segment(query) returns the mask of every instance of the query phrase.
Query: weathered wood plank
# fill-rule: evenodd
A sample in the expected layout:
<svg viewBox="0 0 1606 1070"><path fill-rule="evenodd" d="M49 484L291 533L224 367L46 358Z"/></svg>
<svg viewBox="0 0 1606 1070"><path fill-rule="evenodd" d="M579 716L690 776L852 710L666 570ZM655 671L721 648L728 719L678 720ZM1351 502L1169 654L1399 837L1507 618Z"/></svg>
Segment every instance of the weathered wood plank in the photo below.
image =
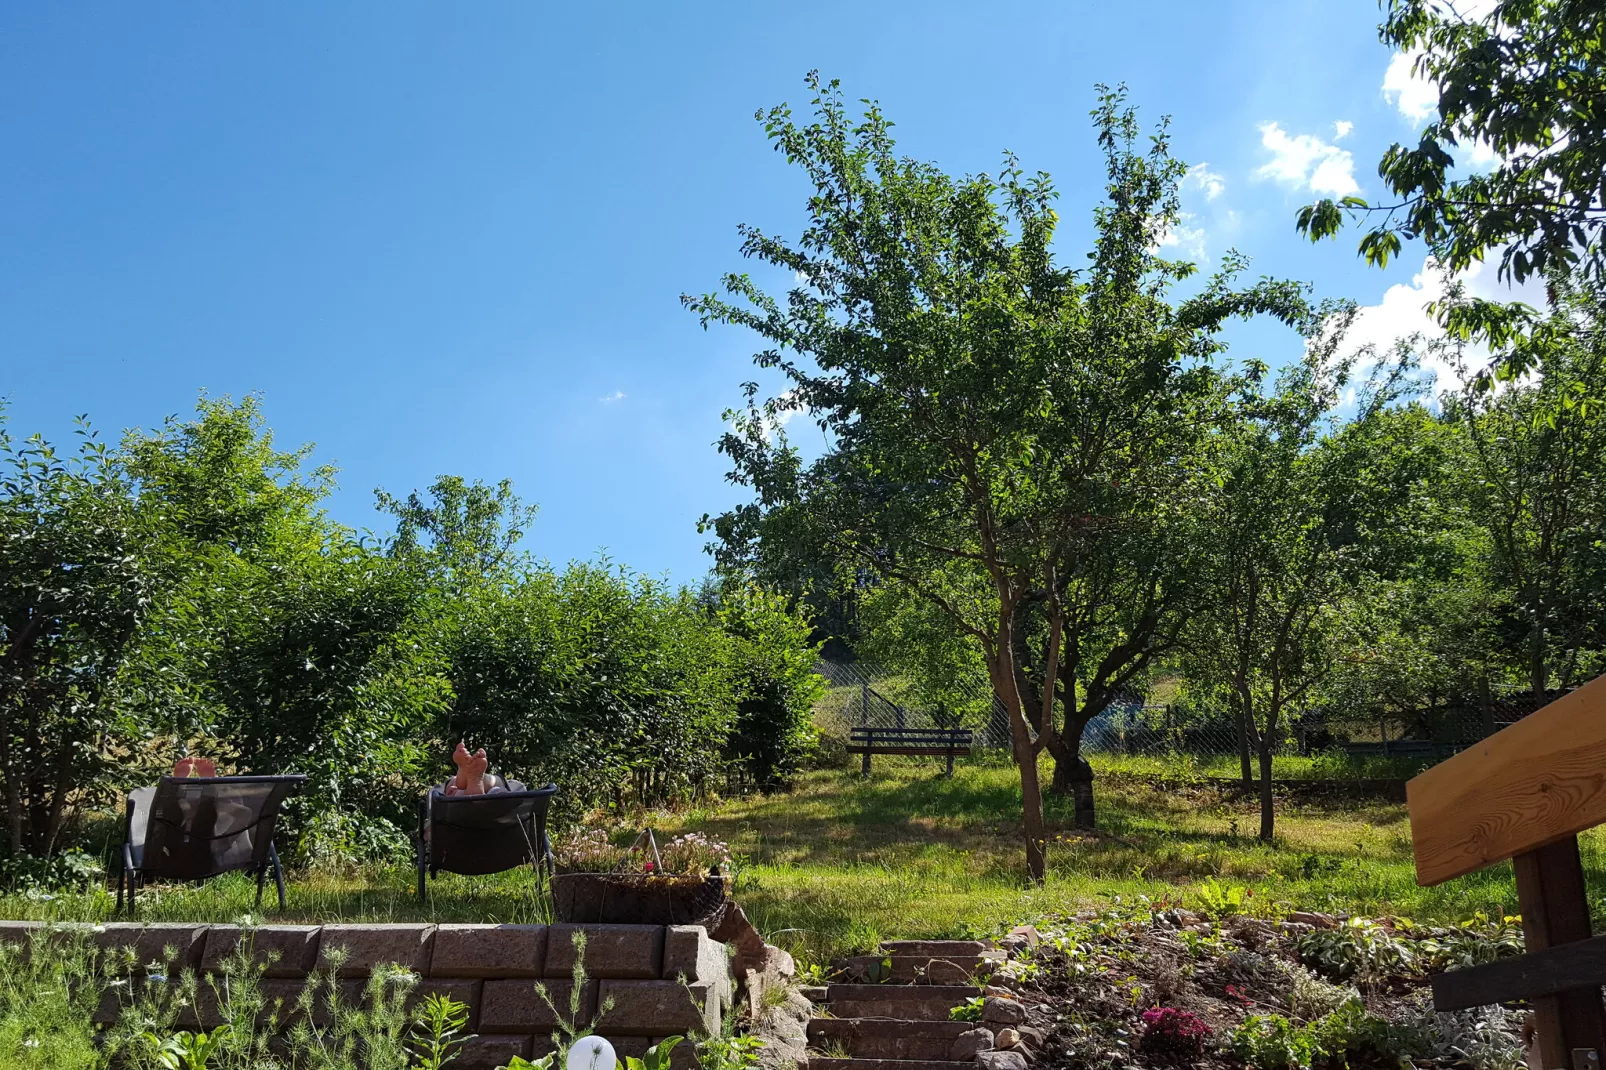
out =
<svg viewBox="0 0 1606 1070"><path fill-rule="evenodd" d="M1526 947L1535 952L1588 941L1592 934L1590 913L1577 839L1573 836L1513 858ZM1571 988L1532 1001L1533 1024L1543 1066L1564 1068L1573 1064L1574 1049L1606 1050L1606 1013L1598 985Z"/></svg>
<svg viewBox="0 0 1606 1070"><path fill-rule="evenodd" d="M971 753L968 747L958 746L950 748L944 747L905 747L901 746L883 747L878 745L872 748L856 746L848 746L845 751L850 754L901 755L926 756L943 756L949 754L967 758Z"/></svg>
<svg viewBox="0 0 1606 1070"><path fill-rule="evenodd" d="M1596 936L1586 940L1436 975L1431 979L1435 1008L1440 1011L1465 1009L1520 999L1532 1000L1578 987L1606 985L1606 936Z"/></svg>
<svg viewBox="0 0 1606 1070"><path fill-rule="evenodd" d="M1418 883L1432 886L1525 852L1536 850L1606 821L1606 676L1602 676L1409 781L1407 787Z"/></svg>

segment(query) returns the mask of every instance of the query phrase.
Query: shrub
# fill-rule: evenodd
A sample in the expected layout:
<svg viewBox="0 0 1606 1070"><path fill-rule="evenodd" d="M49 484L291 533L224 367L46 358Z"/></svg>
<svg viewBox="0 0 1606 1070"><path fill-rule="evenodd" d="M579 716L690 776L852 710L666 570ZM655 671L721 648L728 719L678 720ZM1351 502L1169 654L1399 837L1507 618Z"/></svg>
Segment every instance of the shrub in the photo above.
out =
<svg viewBox="0 0 1606 1070"><path fill-rule="evenodd" d="M1281 1015L1250 1015L1231 1035L1230 1047L1234 1055L1256 1070L1309 1070L1318 1051L1316 1041L1309 1027L1295 1026Z"/></svg>
<svg viewBox="0 0 1606 1070"><path fill-rule="evenodd" d="M1141 1016L1144 1024L1141 1045L1144 1052L1166 1061L1186 1064L1203 1056L1206 1040L1214 1033L1209 1024L1196 1014L1170 1007L1147 1010Z"/></svg>
<svg viewBox="0 0 1606 1070"><path fill-rule="evenodd" d="M1392 977L1413 975L1416 971L1416 952L1409 943L1378 922L1357 917L1334 929L1313 931L1296 938L1295 947L1301 961L1334 981L1354 980L1364 984L1374 984Z"/></svg>

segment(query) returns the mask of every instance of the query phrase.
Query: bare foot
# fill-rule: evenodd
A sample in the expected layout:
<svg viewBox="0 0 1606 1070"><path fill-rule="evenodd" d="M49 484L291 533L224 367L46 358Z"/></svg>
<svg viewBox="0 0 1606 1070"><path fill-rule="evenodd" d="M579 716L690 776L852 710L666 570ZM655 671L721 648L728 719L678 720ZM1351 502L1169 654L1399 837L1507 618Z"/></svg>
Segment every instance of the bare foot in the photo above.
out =
<svg viewBox="0 0 1606 1070"><path fill-rule="evenodd" d="M452 783L452 787L462 790L467 789L468 781L467 767L472 760L472 756L468 752L464 743L460 741L453 754L452 759L458 767L458 772Z"/></svg>
<svg viewBox="0 0 1606 1070"><path fill-rule="evenodd" d="M192 775L195 765L195 759L186 757L175 763L171 775L175 778L188 778Z"/></svg>
<svg viewBox="0 0 1606 1070"><path fill-rule="evenodd" d="M471 757L465 767L465 772L467 776L466 793L472 795L480 795L486 792L485 774L488 767L488 759L484 749L480 748Z"/></svg>
<svg viewBox="0 0 1606 1070"><path fill-rule="evenodd" d="M215 762L207 758L195 758L193 767L197 777L208 778L214 778L218 775Z"/></svg>

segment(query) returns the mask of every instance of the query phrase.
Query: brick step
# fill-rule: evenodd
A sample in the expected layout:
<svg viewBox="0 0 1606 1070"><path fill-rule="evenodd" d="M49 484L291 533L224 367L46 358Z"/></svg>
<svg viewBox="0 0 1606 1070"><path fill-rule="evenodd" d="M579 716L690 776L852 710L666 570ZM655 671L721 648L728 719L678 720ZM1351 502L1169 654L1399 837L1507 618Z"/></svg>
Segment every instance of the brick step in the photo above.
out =
<svg viewBox="0 0 1606 1070"><path fill-rule="evenodd" d="M883 952L896 955L922 955L940 957L971 956L981 956L991 952L998 952L1001 958L1003 953L990 941L962 940L887 940L878 945Z"/></svg>
<svg viewBox="0 0 1606 1070"><path fill-rule="evenodd" d="M954 1041L962 1033L977 1028L979 1023L949 1021L829 1018L811 1020L806 1028L810 1048L821 1049L839 1047L858 1060L947 1060Z"/></svg>
<svg viewBox="0 0 1606 1070"><path fill-rule="evenodd" d="M1001 951L982 955L891 954L880 956L857 956L842 960L842 967L850 976L880 981L880 972L890 964L890 973L885 983L954 985L970 983L978 973L988 976L1006 959Z"/></svg>
<svg viewBox="0 0 1606 1070"><path fill-rule="evenodd" d="M971 985L907 985L833 984L828 986L826 1004L833 1016L840 1019L865 1018L887 1018L930 1022L949 1020L949 1013L952 1008L982 994L982 989Z"/></svg>
<svg viewBox="0 0 1606 1070"><path fill-rule="evenodd" d="M951 1062L947 1059L828 1059L824 1056L808 1056L808 1070L976 1070L976 1065L971 1062Z"/></svg>

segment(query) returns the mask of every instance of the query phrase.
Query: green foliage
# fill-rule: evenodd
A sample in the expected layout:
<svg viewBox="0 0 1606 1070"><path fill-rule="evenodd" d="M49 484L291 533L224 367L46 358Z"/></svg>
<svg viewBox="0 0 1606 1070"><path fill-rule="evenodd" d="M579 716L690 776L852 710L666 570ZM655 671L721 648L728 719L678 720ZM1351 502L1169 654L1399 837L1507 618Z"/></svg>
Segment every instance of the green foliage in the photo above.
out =
<svg viewBox="0 0 1606 1070"><path fill-rule="evenodd" d="M1380 34L1383 42L1413 57L1413 73L1438 85L1437 111L1413 146L1394 144L1383 155L1378 171L1397 200L1373 205L1358 197L1321 201L1300 211L1297 226L1314 240L1336 234L1346 215L1378 221L1361 239L1360 253L1379 267L1399 252L1402 238L1422 238L1450 271L1459 272L1501 249L1501 274L1520 281L1532 275L1556 277L1578 266L1586 276L1600 277L1606 261L1600 177L1606 166L1606 120L1594 103L1606 96L1606 79L1599 62L1606 25L1596 4L1576 0L1502 0L1481 17L1466 17L1439 0L1389 0ZM1483 333L1499 344L1513 310L1484 302ZM1495 157L1491 167L1478 166L1475 150L1480 147Z"/></svg>
<svg viewBox="0 0 1606 1070"><path fill-rule="evenodd" d="M950 1020L959 1021L977 1022L981 1021L984 1008L984 997L978 996L970 999L950 1009L949 1016Z"/></svg>
<svg viewBox="0 0 1606 1070"><path fill-rule="evenodd" d="M467 1037L465 1032L469 1019L469 1006L437 993L431 993L422 1000L414 1012L414 1019L409 1044L413 1051L418 1070L440 1070L455 1057Z"/></svg>
<svg viewBox="0 0 1606 1070"><path fill-rule="evenodd" d="M181 1031L164 1038L152 1033L143 1034L143 1038L149 1043L158 1064L166 1070L205 1070L216 1055L220 1053L231 1038L231 1031L226 1024L208 1033L202 1032Z"/></svg>
<svg viewBox="0 0 1606 1070"><path fill-rule="evenodd" d="M1309 1070L1318 1051L1317 1042L1309 1027L1294 1025L1281 1015L1249 1015L1231 1035L1229 1045L1233 1054L1255 1070Z"/></svg>
<svg viewBox="0 0 1606 1070"><path fill-rule="evenodd" d="M129 483L118 470L114 454L80 420L77 449L66 457L36 436L19 443L0 421L0 712L0 802L5 817L0 852L48 856L56 847L78 801L103 799L119 785L119 769L105 752L108 739L140 738L146 725L123 716L114 699L117 670L146 610L153 582L140 515Z"/></svg>
<svg viewBox="0 0 1606 1070"><path fill-rule="evenodd" d="M1248 912L1253 890L1241 885L1225 885L1213 877L1209 877L1195 890L1194 895L1202 910L1211 917L1223 918Z"/></svg>
<svg viewBox="0 0 1606 1070"><path fill-rule="evenodd" d="M666 1038L648 1048L644 1057L640 1058L630 1056L625 1059L626 1070L670 1070L672 1053L675 1047L683 1041L683 1037L676 1036Z"/></svg>
<svg viewBox="0 0 1606 1070"><path fill-rule="evenodd" d="M309 450L279 451L255 401L202 400L196 416L107 448L84 429L77 456L65 459L43 441L18 442L0 430L0 666L0 883L78 885L91 876L75 859L43 863L69 840L75 817L162 773L185 751L213 756L227 773L308 773L307 789L289 802L279 848L303 864L345 864L406 858L418 795L447 774L452 744L465 738L490 750L496 771L530 783L561 782L559 805L575 813L608 804L659 803L705 791L734 762L763 787L777 786L795 771L813 740L809 712L818 688L808 627L785 600L756 588L732 584L712 602L604 562L554 568L523 553L517 544L535 515L505 482L494 487L443 476L424 494L379 498L398 525L393 536L377 542L330 522L317 507L332 485L332 470L306 467Z"/></svg>
<svg viewBox="0 0 1606 1070"><path fill-rule="evenodd" d="M1194 299L1171 303L1167 291L1195 268L1156 256L1159 238L1178 218L1177 184L1187 168L1170 155L1164 127L1147 141L1121 90L1103 90L1092 121L1109 170L1108 200L1094 210L1096 237L1085 269L1056 264L1054 186L1007 155L997 175L950 176L934 165L895 156L890 123L875 104L850 118L839 87L809 75L815 119L802 124L785 105L762 115L766 132L789 162L805 167L815 187L803 236L792 242L743 226L742 254L785 270L798 282L779 300L742 273L725 276L723 292L682 299L703 320L749 327L765 342L754 363L785 375L788 389L761 403L756 382L719 447L755 499L708 521L722 568L737 573L773 571L773 559L833 562L835 575L925 601L985 657L989 679L1009 714L1022 788L1028 870L1043 875L1041 805L1033 755L1047 746L1070 779L1084 772L1076 749L1083 725L1177 638L1198 557L1174 506L1209 478L1198 461L1220 402L1220 378L1209 363L1226 320L1263 313L1298 322L1307 311L1297 286L1269 282L1239 290L1240 258L1230 258ZM832 446L807 465L778 428L780 415L801 410L817 420ZM1022 691L1022 678L1034 676L1046 707Z"/></svg>
<svg viewBox="0 0 1606 1070"><path fill-rule="evenodd" d="M1414 975L1418 968L1418 951L1411 943L1376 921L1355 916L1333 929L1318 929L1301 935L1294 944L1302 962L1335 981L1353 980L1363 984L1377 984L1393 977Z"/></svg>

